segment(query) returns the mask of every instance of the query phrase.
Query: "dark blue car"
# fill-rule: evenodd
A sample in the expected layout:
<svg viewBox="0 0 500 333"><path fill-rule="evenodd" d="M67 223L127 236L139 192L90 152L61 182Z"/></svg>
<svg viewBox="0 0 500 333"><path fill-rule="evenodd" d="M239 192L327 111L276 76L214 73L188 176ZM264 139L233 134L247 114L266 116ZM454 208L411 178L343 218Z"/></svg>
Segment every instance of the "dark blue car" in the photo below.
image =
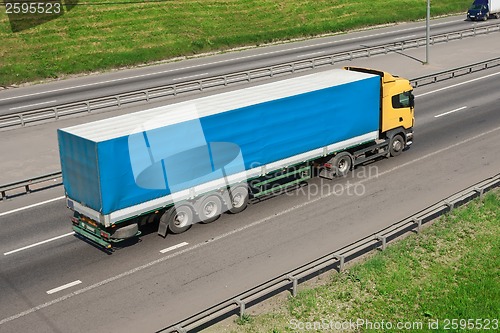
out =
<svg viewBox="0 0 500 333"><path fill-rule="evenodd" d="M490 16L496 18L500 18L500 0L475 0L469 9L467 13L467 18L470 20L482 20L486 21Z"/></svg>

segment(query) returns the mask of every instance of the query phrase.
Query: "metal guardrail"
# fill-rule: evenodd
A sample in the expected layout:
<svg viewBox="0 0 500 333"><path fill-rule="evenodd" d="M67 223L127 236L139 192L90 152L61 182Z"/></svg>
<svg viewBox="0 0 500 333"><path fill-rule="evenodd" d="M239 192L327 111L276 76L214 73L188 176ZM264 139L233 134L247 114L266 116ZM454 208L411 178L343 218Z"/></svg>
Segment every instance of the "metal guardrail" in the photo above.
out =
<svg viewBox="0 0 500 333"><path fill-rule="evenodd" d="M492 189L500 186L500 174L497 175L453 195L411 216L347 246L341 248L290 271L256 286L244 292L227 299L209 308L156 332L173 333L185 333L202 327L206 327L232 315L239 313L240 317L244 315L247 305L253 305L281 291L290 290L292 295L296 296L299 282L305 281L323 271L334 269L340 271L344 269L345 263L375 249L385 250L388 243L411 231L418 233L423 225L448 212L484 194Z"/></svg>
<svg viewBox="0 0 500 333"><path fill-rule="evenodd" d="M7 198L7 192L16 190L24 188L25 193L31 193L31 186L33 185L51 181L55 181L59 179L62 181L62 174L63 173L59 172L52 173L37 177L4 185L0 186L0 193L2 202ZM53 186L62 184L62 182L57 184L50 184L51 188Z"/></svg>
<svg viewBox="0 0 500 333"><path fill-rule="evenodd" d="M500 65L500 57L480 62L470 65L460 67L450 70L440 72L420 77L410 80L414 88L425 85L435 83L465 75L492 68Z"/></svg>
<svg viewBox="0 0 500 333"><path fill-rule="evenodd" d="M139 102L149 102L157 99L177 96L181 94L202 91L212 88L231 85L236 83L249 82L259 79L295 73L300 71L314 69L319 67L371 56L401 51L426 45L426 38L417 38L406 41L401 41L374 46L361 48L349 51L305 59L264 68L260 68L192 81L188 81L176 84L155 87L147 89L60 105L0 116L0 129L16 127L23 127L28 124L60 119L60 118L82 113L92 113L92 112ZM476 27L432 36L429 43L434 44L500 31L500 23Z"/></svg>

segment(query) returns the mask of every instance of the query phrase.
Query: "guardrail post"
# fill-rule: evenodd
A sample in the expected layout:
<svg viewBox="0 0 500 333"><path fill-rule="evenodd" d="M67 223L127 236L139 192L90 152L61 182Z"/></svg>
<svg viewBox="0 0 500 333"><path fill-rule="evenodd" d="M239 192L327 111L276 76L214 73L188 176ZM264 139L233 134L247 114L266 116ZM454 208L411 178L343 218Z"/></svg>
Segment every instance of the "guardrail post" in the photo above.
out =
<svg viewBox="0 0 500 333"><path fill-rule="evenodd" d="M239 307L240 314L240 318L244 318L243 317L245 313L245 303L239 299L235 299L234 301Z"/></svg>
<svg viewBox="0 0 500 333"><path fill-rule="evenodd" d="M479 194L480 199L482 199L484 194L484 190L483 188L475 187L473 190Z"/></svg>
<svg viewBox="0 0 500 333"><path fill-rule="evenodd" d="M422 219L420 218L418 218L413 219L413 221L416 225L417 224L416 232L419 233L420 233L422 225Z"/></svg>
<svg viewBox="0 0 500 333"><path fill-rule="evenodd" d="M1 197L2 201L6 199L6 195L5 191L1 191Z"/></svg>
<svg viewBox="0 0 500 333"><path fill-rule="evenodd" d="M289 275L288 278L292 283L292 297L296 297L297 296L298 282L298 278L294 277L293 275Z"/></svg>
<svg viewBox="0 0 500 333"><path fill-rule="evenodd" d="M175 326L174 329L176 332L181 333L187 333L187 330L185 329L181 326Z"/></svg>
<svg viewBox="0 0 500 333"><path fill-rule="evenodd" d="M379 248L383 251L385 251L386 247L386 237L380 235L376 235L374 238L377 240L382 242L381 248Z"/></svg>
<svg viewBox="0 0 500 333"><path fill-rule="evenodd" d="M339 261L339 271L342 272L344 270L345 266L345 256L338 254L333 254L334 259Z"/></svg>
<svg viewBox="0 0 500 333"><path fill-rule="evenodd" d="M444 204L449 207L449 212L451 212L455 207L454 208L454 203L449 201L445 201Z"/></svg>

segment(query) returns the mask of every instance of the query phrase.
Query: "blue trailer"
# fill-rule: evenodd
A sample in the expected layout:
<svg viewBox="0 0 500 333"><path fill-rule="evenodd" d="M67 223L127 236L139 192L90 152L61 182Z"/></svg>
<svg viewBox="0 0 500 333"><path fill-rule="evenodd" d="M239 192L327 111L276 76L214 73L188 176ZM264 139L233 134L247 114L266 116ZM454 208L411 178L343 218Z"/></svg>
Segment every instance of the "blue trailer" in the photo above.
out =
<svg viewBox="0 0 500 333"><path fill-rule="evenodd" d="M312 176L315 168L326 178L347 173L354 165L376 157L389 154L396 155L411 143L413 120L413 98L409 81L378 71L348 68L352 70L332 70L224 93L58 130L60 158L68 208L74 211L73 228L77 234L109 249L112 244L139 235L141 225L158 222L160 235L183 232L196 222L211 223L224 212L238 213L246 207L250 198L258 198L304 181ZM384 129L392 120L384 115L385 91L389 93L391 111L400 113L405 119L396 128Z"/></svg>

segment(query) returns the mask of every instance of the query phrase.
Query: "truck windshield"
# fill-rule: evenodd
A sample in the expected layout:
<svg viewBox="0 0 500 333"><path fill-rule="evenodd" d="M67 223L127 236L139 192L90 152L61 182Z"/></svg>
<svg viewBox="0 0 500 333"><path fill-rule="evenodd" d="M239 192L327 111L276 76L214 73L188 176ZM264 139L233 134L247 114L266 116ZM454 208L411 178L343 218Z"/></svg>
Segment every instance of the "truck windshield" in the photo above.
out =
<svg viewBox="0 0 500 333"><path fill-rule="evenodd" d="M470 10L481 10L484 6L480 4L473 4L472 6L471 4Z"/></svg>
<svg viewBox="0 0 500 333"><path fill-rule="evenodd" d="M412 107L413 105L414 95L413 97L412 91L408 91L397 95L392 96L392 104L393 108L403 108Z"/></svg>

